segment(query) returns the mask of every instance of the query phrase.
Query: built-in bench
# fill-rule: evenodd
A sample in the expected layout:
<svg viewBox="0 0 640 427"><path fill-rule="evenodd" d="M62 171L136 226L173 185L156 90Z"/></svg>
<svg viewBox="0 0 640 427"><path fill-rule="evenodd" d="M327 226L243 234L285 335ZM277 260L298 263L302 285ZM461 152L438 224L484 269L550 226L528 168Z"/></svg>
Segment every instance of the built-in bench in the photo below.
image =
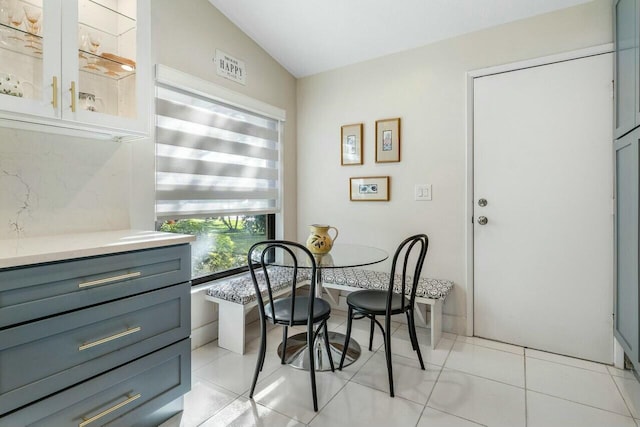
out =
<svg viewBox="0 0 640 427"><path fill-rule="evenodd" d="M206 290L205 299L218 304L219 313L218 320L218 346L240 354L244 354L245 348L245 321L247 312L258 305L254 285L249 273L245 273L230 279L217 281ZM275 267L270 267L269 275L271 282L273 296L277 297L290 292L291 269L286 267ZM267 294L266 282L262 271L256 271L256 276L264 300ZM301 268L298 272L298 287L309 284L309 271Z"/></svg>
<svg viewBox="0 0 640 427"><path fill-rule="evenodd" d="M226 280L216 281L207 289L205 299L218 304L219 311L218 326L218 346L240 354L244 354L246 317L248 311L257 306L257 300L253 283L249 272ZM359 289L387 289L389 281L389 273L353 268L322 269L323 288L334 304L339 305L339 291L355 291ZM416 303L431 305L430 322L426 321L424 314L421 310L416 310L422 320L431 327L431 345L435 348L442 334L442 303L453 287L453 281L421 278L417 290ZM291 269L286 267L270 267L270 276L274 298L290 292ZM309 271L301 269L298 275L298 287L309 285ZM263 273L260 271L256 273L263 299L266 297L266 286ZM400 279L398 275L396 281L398 284Z"/></svg>
<svg viewBox="0 0 640 427"><path fill-rule="evenodd" d="M385 290L389 287L390 273L356 268L336 268L334 269L323 269L322 274L323 287L334 304L339 305L339 297L340 291L355 291L361 289L378 289ZM417 309L416 312L430 328L432 349L436 347L442 335L442 306L446 297L451 291L454 285L452 281L446 280L426 278L419 278L416 294L416 304L431 305L429 323L425 317L425 311ZM401 281L401 275L395 274L394 288L400 291Z"/></svg>

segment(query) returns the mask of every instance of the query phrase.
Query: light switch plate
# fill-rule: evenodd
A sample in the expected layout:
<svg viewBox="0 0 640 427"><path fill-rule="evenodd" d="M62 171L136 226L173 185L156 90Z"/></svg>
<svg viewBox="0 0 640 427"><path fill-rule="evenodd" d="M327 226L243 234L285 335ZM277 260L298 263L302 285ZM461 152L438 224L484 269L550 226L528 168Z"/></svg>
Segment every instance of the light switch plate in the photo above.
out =
<svg viewBox="0 0 640 427"><path fill-rule="evenodd" d="M432 188L431 184L417 184L416 183L414 193L416 202L417 201L428 201L432 200Z"/></svg>

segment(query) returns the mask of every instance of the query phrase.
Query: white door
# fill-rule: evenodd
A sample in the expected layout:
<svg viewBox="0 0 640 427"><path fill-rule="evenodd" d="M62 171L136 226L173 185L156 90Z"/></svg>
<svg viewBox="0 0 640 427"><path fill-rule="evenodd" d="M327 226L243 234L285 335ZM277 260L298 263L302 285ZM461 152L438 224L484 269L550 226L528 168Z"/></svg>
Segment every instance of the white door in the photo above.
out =
<svg viewBox="0 0 640 427"><path fill-rule="evenodd" d="M613 240L612 223L612 53L503 73L474 79L474 335L536 349L602 362L612 363ZM486 225L480 225L480 216L487 218ZM480 198L487 200L484 207L479 205Z"/></svg>

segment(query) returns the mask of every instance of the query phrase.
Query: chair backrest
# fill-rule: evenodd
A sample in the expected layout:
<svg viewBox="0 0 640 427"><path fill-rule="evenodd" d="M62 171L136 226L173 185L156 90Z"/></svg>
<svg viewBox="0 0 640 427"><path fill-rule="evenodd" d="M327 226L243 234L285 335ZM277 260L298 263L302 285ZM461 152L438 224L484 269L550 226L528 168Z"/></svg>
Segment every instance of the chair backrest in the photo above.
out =
<svg viewBox="0 0 640 427"><path fill-rule="evenodd" d="M405 297L409 295L410 306L414 306L415 302L416 292L427 251L429 242L426 234L418 234L407 238L399 245L393 257L391 270L389 287L387 299L387 314L391 312L392 297L394 293L398 293ZM402 268L400 290L395 286L396 282L396 274L400 274L398 271L398 267ZM412 264L414 266L413 271L407 271ZM411 283L407 283L410 278Z"/></svg>
<svg viewBox="0 0 640 427"><path fill-rule="evenodd" d="M281 240L269 240L256 243L248 251L247 260L251 277L255 289L260 314L263 318L265 314L264 306L265 302L260 290L259 280L256 270L261 272L266 285L266 301L275 317L275 308L269 266L276 265L288 267L290 275L286 279L290 284L290 313L295 313L295 300L298 282L298 277L301 265L310 271L310 280L308 312L312 314L313 310L316 280L316 262L311 252L304 246L296 242ZM290 317L289 326L293 326L293 316ZM277 280L283 280L280 276ZM278 269L281 273L282 269Z"/></svg>

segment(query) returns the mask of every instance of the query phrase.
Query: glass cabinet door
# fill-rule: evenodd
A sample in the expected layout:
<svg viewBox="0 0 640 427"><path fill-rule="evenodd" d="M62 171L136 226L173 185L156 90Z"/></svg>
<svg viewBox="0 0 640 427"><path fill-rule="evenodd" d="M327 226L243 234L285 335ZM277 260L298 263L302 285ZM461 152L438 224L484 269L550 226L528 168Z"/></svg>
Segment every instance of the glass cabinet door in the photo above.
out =
<svg viewBox="0 0 640 427"><path fill-rule="evenodd" d="M17 113L50 117L56 117L58 112L57 106L59 84L58 73L60 61L59 46L60 9L55 7L54 2L49 2L45 5L43 0L0 0L0 109Z"/></svg>
<svg viewBox="0 0 640 427"><path fill-rule="evenodd" d="M149 69L147 59L144 66L140 64L140 21L138 17L141 11L140 5L149 3L137 0L77 0L73 11L63 11L63 49L62 76L66 91L63 96L62 117L82 123L109 128L145 131L147 127L146 116L143 109L145 100L140 82L140 71ZM148 25L148 14L143 26ZM148 59L148 53L141 56Z"/></svg>
<svg viewBox="0 0 640 427"><path fill-rule="evenodd" d="M115 2L119 9L113 9L97 1L79 0L78 5L79 22L77 35L79 68L78 91L79 109L90 112L96 112L123 117L135 117L136 31L135 0Z"/></svg>

